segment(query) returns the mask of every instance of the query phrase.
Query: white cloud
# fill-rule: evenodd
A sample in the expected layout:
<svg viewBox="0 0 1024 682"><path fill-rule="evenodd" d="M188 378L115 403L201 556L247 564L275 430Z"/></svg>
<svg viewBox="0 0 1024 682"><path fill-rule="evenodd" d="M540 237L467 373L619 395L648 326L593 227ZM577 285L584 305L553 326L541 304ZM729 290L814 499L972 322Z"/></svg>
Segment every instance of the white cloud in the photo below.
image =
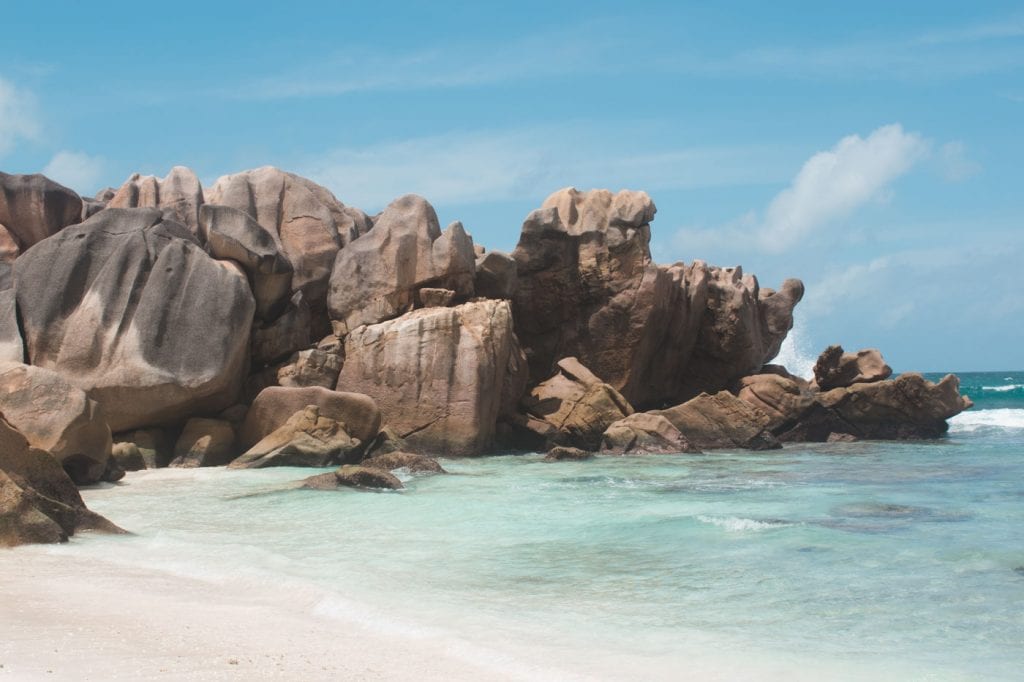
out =
<svg viewBox="0 0 1024 682"><path fill-rule="evenodd" d="M968 156L966 146L963 142L953 141L945 144L940 147L937 159L939 170L943 178L950 182L961 182L981 172L981 165Z"/></svg>
<svg viewBox="0 0 1024 682"><path fill-rule="evenodd" d="M908 171L928 153L929 144L916 133L906 133L899 124L879 127L865 139L855 134L844 138L830 150L817 153L806 162L789 187L776 196L768 206L758 231L758 238L765 249L776 251L784 251L809 234L848 216L864 204L881 197L893 182Z"/></svg>
<svg viewBox="0 0 1024 682"><path fill-rule="evenodd" d="M58 151L43 169L42 173L52 179L79 192L88 194L97 189L102 176L104 163L102 159L81 152L65 151Z"/></svg>
<svg viewBox="0 0 1024 682"><path fill-rule="evenodd" d="M19 140L35 138L39 134L40 130L37 120L35 99L31 92L18 88L5 79L0 78L0 156L10 151Z"/></svg>

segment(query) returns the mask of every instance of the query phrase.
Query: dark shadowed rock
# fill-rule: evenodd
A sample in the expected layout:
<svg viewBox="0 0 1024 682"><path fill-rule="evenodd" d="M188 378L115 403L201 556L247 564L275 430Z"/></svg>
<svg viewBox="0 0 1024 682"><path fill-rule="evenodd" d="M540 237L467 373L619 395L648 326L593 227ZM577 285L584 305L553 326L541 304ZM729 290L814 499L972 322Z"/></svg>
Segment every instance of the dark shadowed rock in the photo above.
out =
<svg viewBox="0 0 1024 682"><path fill-rule="evenodd" d="M667 454L700 452L682 434L675 426L664 417L647 413L634 413L610 425L605 431L602 438L601 451L607 454Z"/></svg>
<svg viewBox="0 0 1024 682"><path fill-rule="evenodd" d="M79 222L82 214L82 200L75 192L41 175L11 175L0 172L0 223L21 253L40 241L57 233L65 227Z"/></svg>
<svg viewBox="0 0 1024 682"><path fill-rule="evenodd" d="M367 395L331 390L319 387L292 388L286 387L270 387L261 392L250 407L239 433L239 443L242 448L248 449L281 426L293 415L312 404L319 409L319 415L342 423L347 433L362 443L368 443L379 433L381 422L381 413L375 401Z"/></svg>
<svg viewBox="0 0 1024 682"><path fill-rule="evenodd" d="M309 405L287 418L285 423L254 445L230 464L230 468L261 468L275 466L302 466L306 467L323 466L353 458L360 449L360 441L350 436L344 423L324 416L316 405Z"/></svg>
<svg viewBox="0 0 1024 682"><path fill-rule="evenodd" d="M15 363L0 364L0 410L10 424L26 438L31 446L49 452L78 485L94 483L103 478L111 451L111 433L102 408L82 391L60 375L47 369Z"/></svg>
<svg viewBox="0 0 1024 682"><path fill-rule="evenodd" d="M389 472L381 469L355 465L345 465L334 472L315 476L305 479L301 487L318 490L332 490L341 487L347 487L361 489L388 489L397 490L405 488L400 480Z"/></svg>
<svg viewBox="0 0 1024 682"><path fill-rule="evenodd" d="M56 370L102 405L113 431L170 422L202 410L215 411L233 404L244 376L254 301L245 276L238 266L210 258L184 226L164 220L159 209L106 209L81 225L72 226L43 241L19 258L15 276L16 294L30 363Z"/></svg>
<svg viewBox="0 0 1024 682"><path fill-rule="evenodd" d="M342 336L364 324L373 324L394 318L412 309L417 303L419 290L425 287L451 289L457 302L472 296L475 262L472 240L460 223L453 223L442 233L434 210L424 198L413 195L407 195L393 201L375 221L373 229L365 236L350 244L338 254L331 277L328 307L335 333Z"/></svg>
<svg viewBox="0 0 1024 682"><path fill-rule="evenodd" d="M174 166L163 180L152 176L142 176L137 173L133 174L108 201L106 208L155 208L160 210L166 219L183 225L193 233L197 232L200 207L204 204L203 191L199 179L191 169L181 166Z"/></svg>
<svg viewBox="0 0 1024 682"><path fill-rule="evenodd" d="M522 400L522 406L528 414L550 428L547 439L552 444L572 446L591 451L597 450L600 446L602 435L611 424L633 413L633 409L621 394L592 373L575 358L564 358L557 363L558 373L532 389Z"/></svg>
<svg viewBox="0 0 1024 682"><path fill-rule="evenodd" d="M366 453L366 457L370 458L395 452L406 452L408 449L408 445L402 437L393 429L389 426L384 426L373 440L367 447Z"/></svg>
<svg viewBox="0 0 1024 682"><path fill-rule="evenodd" d="M83 530L92 530L117 533L123 531L102 517L86 508L72 480L49 453L29 446L28 441L4 419L0 417L0 548L29 543L50 543L66 541L70 535Z"/></svg>
<svg viewBox="0 0 1024 682"><path fill-rule="evenodd" d="M369 224L364 214L346 207L326 189L307 179L272 167L264 167L219 178L206 194L208 203L228 206L246 213L273 235L280 249L293 267L292 292L302 290L313 310L322 310L336 254L341 247L357 237Z"/></svg>
<svg viewBox="0 0 1024 682"><path fill-rule="evenodd" d="M13 266L16 259L21 252L12 235L0 223L0 290L6 290L13 286Z"/></svg>
<svg viewBox="0 0 1024 682"><path fill-rule="evenodd" d="M741 448L755 450L763 450L781 447L779 441L770 433L768 416L753 406L726 391L722 391L714 395L702 394L680 405L664 410L653 411L649 414L663 416L676 427L693 446L703 450Z"/></svg>
<svg viewBox="0 0 1024 682"><path fill-rule="evenodd" d="M252 329L252 364L257 367L283 360L295 352L307 348L312 344L310 336L312 321L311 311L302 292L295 292L283 313L275 320L261 324Z"/></svg>
<svg viewBox="0 0 1024 682"><path fill-rule="evenodd" d="M892 370L884 361L880 352L875 349L867 349L852 353L845 353L840 345L831 345L819 357L814 367L815 385L822 391L850 386L856 383L870 383L888 379L892 374Z"/></svg>
<svg viewBox="0 0 1024 682"><path fill-rule="evenodd" d="M544 458L545 462L566 461L582 461L594 458L593 453L575 447L559 446L553 446L546 454Z"/></svg>
<svg viewBox="0 0 1024 682"><path fill-rule="evenodd" d="M290 298L293 269L287 258L280 250L272 234L243 211L229 207L207 204L200 208L198 234L210 253L217 259L229 259L238 262L246 272L255 298L257 316L264 320L273 320L282 313Z"/></svg>
<svg viewBox="0 0 1024 682"><path fill-rule="evenodd" d="M11 289L0 290L0 363L7 362L14 362L19 363L24 362L24 345L17 319L15 292Z"/></svg>
<svg viewBox="0 0 1024 682"><path fill-rule="evenodd" d="M480 297L500 299L512 299L515 293L518 282L517 267L515 259L508 254L497 251L492 251L478 256L476 260L475 294Z"/></svg>
<svg viewBox="0 0 1024 682"><path fill-rule="evenodd" d="M119 442L112 445L111 458L116 461L119 467L125 471L132 471L143 470L149 468L140 448L136 444L129 442Z"/></svg>
<svg viewBox="0 0 1024 682"><path fill-rule="evenodd" d="M388 453L377 454L361 462L361 466L389 471L404 469L412 473L446 473L442 466L433 458L420 454L396 451Z"/></svg>
<svg viewBox="0 0 1024 682"><path fill-rule="evenodd" d="M342 359L339 355L325 352L315 349L307 349L294 354L284 365L277 369L277 379L278 385L286 387L296 387L319 386L333 389L337 384L339 375L342 365Z"/></svg>
<svg viewBox="0 0 1024 682"><path fill-rule="evenodd" d="M235 433L231 424L222 420L196 417L188 420L174 448L174 459L170 462L171 467L189 468L209 466L220 466L228 464L235 457Z"/></svg>
<svg viewBox="0 0 1024 682"><path fill-rule="evenodd" d="M432 308L413 311L397 319L356 329L346 337L345 359L337 387L369 395L378 403L388 424L407 444L412 451L443 455L478 455L490 448L507 386L523 384L509 373L516 348L509 303L484 299L449 308Z"/></svg>
<svg viewBox="0 0 1024 682"><path fill-rule="evenodd" d="M118 445L131 446L137 449L144 463L143 468L156 468L168 466L172 458L177 436L173 431L159 428L149 428L117 433L113 435L115 449ZM133 456L133 452L129 449L121 451ZM132 470L128 466L122 465L127 470Z"/></svg>

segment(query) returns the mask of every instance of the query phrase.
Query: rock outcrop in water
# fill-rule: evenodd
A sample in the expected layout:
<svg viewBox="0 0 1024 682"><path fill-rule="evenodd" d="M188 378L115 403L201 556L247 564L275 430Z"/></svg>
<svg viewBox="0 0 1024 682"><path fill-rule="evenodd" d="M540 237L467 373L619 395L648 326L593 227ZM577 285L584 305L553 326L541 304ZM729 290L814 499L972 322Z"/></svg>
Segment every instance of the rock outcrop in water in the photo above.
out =
<svg viewBox="0 0 1024 682"><path fill-rule="evenodd" d="M562 189L527 216L513 254L485 250L457 221L442 231L433 207L422 197L403 195L373 219L312 181L268 166L223 177L206 190L188 168L176 167L164 178L137 176L89 201L41 176L0 175L0 362L16 363L0 408L79 483L116 478L121 467L179 466L352 463L374 454L373 471L404 461L412 469L421 455L477 455L503 448L568 446L620 454L777 447L779 441L849 438L931 438L945 433L945 420L968 406L953 376L933 385L915 374L893 378L877 350L848 354L833 346L819 360L812 383L769 365L790 328L804 285L792 279L771 290L738 267L717 267L698 261L658 266L648 250L655 204L644 192Z"/></svg>

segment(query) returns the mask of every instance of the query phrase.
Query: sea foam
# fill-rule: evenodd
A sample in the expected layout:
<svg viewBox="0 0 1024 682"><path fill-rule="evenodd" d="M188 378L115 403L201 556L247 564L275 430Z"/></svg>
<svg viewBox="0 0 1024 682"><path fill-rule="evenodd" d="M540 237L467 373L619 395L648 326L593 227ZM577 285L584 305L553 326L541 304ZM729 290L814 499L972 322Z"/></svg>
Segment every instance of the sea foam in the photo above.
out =
<svg viewBox="0 0 1024 682"><path fill-rule="evenodd" d="M770 520L760 521L753 519L737 517L713 517L699 514L696 518L701 522L721 527L728 531L733 532L756 531L792 526L793 524L784 521Z"/></svg>
<svg viewBox="0 0 1024 682"><path fill-rule="evenodd" d="M954 433L972 432L982 428L1024 429L1024 409L999 408L985 410L964 412L950 419L950 431Z"/></svg>

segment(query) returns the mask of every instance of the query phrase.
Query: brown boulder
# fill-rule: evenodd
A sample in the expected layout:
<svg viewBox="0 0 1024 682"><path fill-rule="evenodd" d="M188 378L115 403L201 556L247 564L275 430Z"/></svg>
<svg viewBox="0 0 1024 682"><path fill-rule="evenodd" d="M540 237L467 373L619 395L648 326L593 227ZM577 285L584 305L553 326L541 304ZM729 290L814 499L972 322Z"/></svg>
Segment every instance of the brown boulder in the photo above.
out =
<svg viewBox="0 0 1024 682"><path fill-rule="evenodd" d="M337 384L342 365L342 359L339 355L325 352L315 349L307 349L292 355L288 362L277 369L276 373L278 385L286 387L295 387L318 386L333 389Z"/></svg>
<svg viewBox="0 0 1024 682"><path fill-rule="evenodd" d="M0 172L0 224L21 254L40 241L57 233L64 228L79 222L82 214L82 200L75 192L41 175L11 175Z"/></svg>
<svg viewBox="0 0 1024 682"><path fill-rule="evenodd" d="M672 423L662 416L646 413L635 413L611 424L605 431L602 437L601 451L607 454L667 454L699 452Z"/></svg>
<svg viewBox="0 0 1024 682"><path fill-rule="evenodd" d="M198 232L198 221L200 208L204 201L203 191L199 179L191 169L181 166L174 166L165 178L161 179L151 176L142 176L137 173L133 174L108 201L105 208L153 208L160 209L167 220L173 221L185 226L194 234Z"/></svg>
<svg viewBox="0 0 1024 682"><path fill-rule="evenodd" d="M348 487L360 489L384 489L399 490L405 488L400 480L389 472L381 469L355 465L345 465L334 472L313 476L304 480L301 487L318 490L332 490L342 487Z"/></svg>
<svg viewBox="0 0 1024 682"><path fill-rule="evenodd" d="M176 435L169 430L158 428L148 428L113 434L114 448L118 446L132 446L137 450L144 464L141 468L147 468L151 469L168 466L174 455L174 448L176 444ZM121 449L122 454L131 461L134 455L131 449ZM132 470L127 466L121 465L127 470Z"/></svg>
<svg viewBox="0 0 1024 682"><path fill-rule="evenodd" d="M407 195L393 201L377 218L371 231L339 252L331 275L328 307L335 333L341 337L363 325L371 325L397 317L413 309L418 301L418 291L424 287L450 289L456 302L472 297L475 262L472 238L466 233L461 223L453 223L442 233L434 210L425 199L414 195Z"/></svg>
<svg viewBox="0 0 1024 682"><path fill-rule="evenodd" d="M312 317L310 309L302 292L296 292L288 303L283 313L275 319L254 327L252 331L251 351L252 365L259 367L287 358L294 352L307 348L311 345L310 335L312 324Z"/></svg>
<svg viewBox="0 0 1024 682"><path fill-rule="evenodd" d="M474 282L475 294L481 297L499 299L513 299L518 283L516 260L508 254L497 251L492 251L478 256L476 260L476 273Z"/></svg>
<svg viewBox="0 0 1024 682"><path fill-rule="evenodd" d="M848 387L857 383L870 383L888 379L892 374L892 369L884 361L880 352L876 349L866 349L853 353L845 353L840 345L831 345L818 358L814 367L815 384L819 390L826 391L836 388Z"/></svg>
<svg viewBox="0 0 1024 682"><path fill-rule="evenodd" d="M347 434L345 423L322 415L317 405L309 405L287 418L285 423L254 445L230 464L230 468L262 468L274 466L293 466L308 467L325 466L352 458L360 449L361 442Z"/></svg>
<svg viewBox="0 0 1024 682"><path fill-rule="evenodd" d="M15 274L15 290L29 362L57 371L102 405L113 431L173 422L201 411L214 412L234 403L245 375L249 335L255 305L246 277L237 265L212 259L182 225L164 220L159 209L106 209L80 225L69 227L42 241L20 257Z"/></svg>
<svg viewBox="0 0 1024 682"><path fill-rule="evenodd" d="M740 379L738 397L757 408L768 417L768 428L776 434L788 429L805 415L814 403L814 395L800 381L794 378L773 373L748 376Z"/></svg>
<svg viewBox="0 0 1024 682"><path fill-rule="evenodd" d="M345 359L337 387L367 394L376 400L388 424L413 451L439 455L479 455L493 444L496 423L508 385L522 385L518 377L509 375L516 347L513 332L510 306L507 301L480 300L449 308L429 308L414 311L394 320L357 328L346 337Z"/></svg>
<svg viewBox="0 0 1024 682"><path fill-rule="evenodd" d="M545 462L566 461L582 461L594 458L593 453L575 447L559 446L553 446L546 454L544 458Z"/></svg>
<svg viewBox="0 0 1024 682"><path fill-rule="evenodd" d="M309 405L317 406L320 416L343 423L347 433L362 443L368 443L379 433L381 422L381 412L376 403L371 397L362 394L329 390L321 387L290 388L286 387L272 387L264 390L255 399L248 412L239 434L239 444L241 448L248 449L280 427L297 412L302 411Z"/></svg>
<svg viewBox="0 0 1024 682"><path fill-rule="evenodd" d="M62 542L77 531L90 530L109 532L124 532L113 524L86 508L72 480L51 455L45 451L30 447L25 437L0 416L0 547L8 547L27 543L47 543Z"/></svg>
<svg viewBox="0 0 1024 682"><path fill-rule="evenodd" d="M549 426L553 431L548 440L554 444L578 447L593 452L600 447L602 435L611 424L633 413L633 409L621 394L592 373L575 358L564 358L557 363L558 373L532 389L522 400L522 406L529 415Z"/></svg>
<svg viewBox="0 0 1024 682"><path fill-rule="evenodd" d="M0 365L0 409L9 423L27 438L32 447L50 452L78 485L94 483L103 478L111 451L111 434L103 409L83 392L60 375L48 369L15 363Z"/></svg>
<svg viewBox="0 0 1024 682"><path fill-rule="evenodd" d="M176 443L174 450L174 458L170 463L171 467L189 468L227 465L235 456L235 433L231 424L223 420L204 418L192 418L187 421L183 430Z"/></svg>
<svg viewBox="0 0 1024 682"><path fill-rule="evenodd" d="M361 462L361 466L389 471L400 469L405 469L412 473L446 473L442 466L433 458L420 454L396 451L388 453L377 454Z"/></svg>
<svg viewBox="0 0 1024 682"><path fill-rule="evenodd" d="M111 457L123 471L134 471L148 469L147 462L140 449L136 444L129 442L119 442L112 445Z"/></svg>
<svg viewBox="0 0 1024 682"><path fill-rule="evenodd" d="M726 391L722 391L714 395L702 394L682 404L663 410L652 411L650 414L663 416L676 427L692 445L703 450L736 448L762 450L781 447L779 442L769 430L769 417L760 410Z"/></svg>

